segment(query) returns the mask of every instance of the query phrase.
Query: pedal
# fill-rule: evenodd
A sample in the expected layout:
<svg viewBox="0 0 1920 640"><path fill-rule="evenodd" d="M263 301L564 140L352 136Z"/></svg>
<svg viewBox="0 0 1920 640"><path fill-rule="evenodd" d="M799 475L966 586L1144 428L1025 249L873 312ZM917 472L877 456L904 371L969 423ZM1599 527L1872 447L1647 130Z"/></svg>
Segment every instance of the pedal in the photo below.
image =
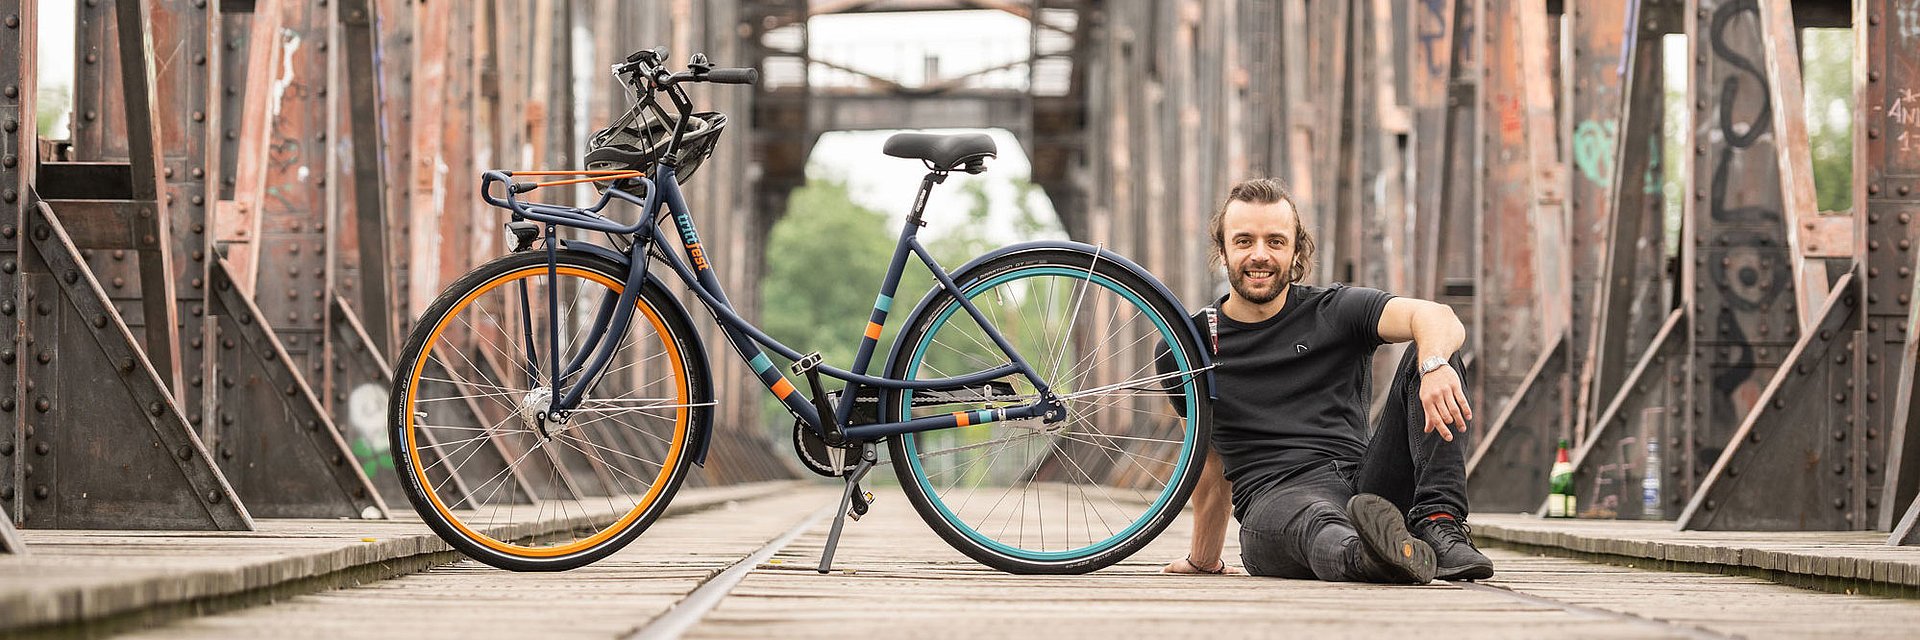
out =
<svg viewBox="0 0 1920 640"><path fill-rule="evenodd" d="M875 498L873 493L859 489L856 485L851 504L847 516L853 520L858 521L866 514Z"/></svg>
<svg viewBox="0 0 1920 640"><path fill-rule="evenodd" d="M816 351L802 356L799 360L795 361L790 367L791 372L796 375L807 375L814 370L821 364L822 360L820 353Z"/></svg>

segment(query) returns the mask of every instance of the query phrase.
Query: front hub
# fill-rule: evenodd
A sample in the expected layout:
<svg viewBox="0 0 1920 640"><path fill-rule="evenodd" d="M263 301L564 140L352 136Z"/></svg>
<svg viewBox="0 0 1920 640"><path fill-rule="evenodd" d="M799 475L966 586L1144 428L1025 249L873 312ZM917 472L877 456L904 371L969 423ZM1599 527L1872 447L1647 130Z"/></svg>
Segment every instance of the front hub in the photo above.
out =
<svg viewBox="0 0 1920 640"><path fill-rule="evenodd" d="M548 412L552 404L552 390L547 387L540 387L527 392L521 399L517 410L525 428L540 434L543 438L550 437L548 430L549 416Z"/></svg>

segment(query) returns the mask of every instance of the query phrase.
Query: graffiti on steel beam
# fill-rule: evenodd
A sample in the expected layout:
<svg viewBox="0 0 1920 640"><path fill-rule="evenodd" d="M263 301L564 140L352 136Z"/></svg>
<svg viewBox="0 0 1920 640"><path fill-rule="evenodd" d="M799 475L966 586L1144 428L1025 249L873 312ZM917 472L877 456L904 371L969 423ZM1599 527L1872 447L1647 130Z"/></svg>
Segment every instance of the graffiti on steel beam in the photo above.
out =
<svg viewBox="0 0 1920 640"><path fill-rule="evenodd" d="M1435 47L1448 36L1447 11L1448 0L1421 0L1421 4L1429 18L1418 22L1422 25L1416 36L1424 52L1428 74L1437 77L1445 71L1445 58L1437 53Z"/></svg>
<svg viewBox="0 0 1920 640"><path fill-rule="evenodd" d="M1706 241L1712 246L1727 247L1727 253L1718 260L1706 260L1708 279L1720 294L1721 305L1712 324L1716 342L1731 354L1719 360L1720 370L1713 373L1712 416L1722 421L1743 415L1767 382L1746 329L1740 324L1738 314L1771 311L1792 288L1791 260L1781 212L1776 207L1731 204L1730 181L1743 152L1758 143L1771 129L1773 104L1764 98L1769 92L1769 81L1759 64L1734 48L1729 30L1735 19L1750 13L1756 21L1760 16L1757 0L1737 0L1718 7L1712 18L1709 40L1714 54L1738 72L1724 77L1719 88L1716 121L1723 144L1713 161L1707 211L1718 231ZM1763 97L1754 113L1740 114L1737 108L1743 90ZM1713 458L1718 443L1702 442L1701 458ZM1783 335L1789 327L1779 327Z"/></svg>
<svg viewBox="0 0 1920 640"><path fill-rule="evenodd" d="M1915 0L1895 9L1895 30L1902 39L1911 39L1920 35L1920 0Z"/></svg>
<svg viewBox="0 0 1920 640"><path fill-rule="evenodd" d="M1573 135L1572 151L1576 167L1584 177L1601 187L1610 187L1613 168L1614 145L1617 137L1618 123L1614 120L1599 121L1587 120L1580 123Z"/></svg>
<svg viewBox="0 0 1920 640"><path fill-rule="evenodd" d="M1889 125L1898 127L1898 133L1894 138L1899 144L1901 153L1910 153L1920 140L1911 134L1916 127L1920 125L1920 94L1909 88L1902 88L1899 95L1887 109L1886 119Z"/></svg>

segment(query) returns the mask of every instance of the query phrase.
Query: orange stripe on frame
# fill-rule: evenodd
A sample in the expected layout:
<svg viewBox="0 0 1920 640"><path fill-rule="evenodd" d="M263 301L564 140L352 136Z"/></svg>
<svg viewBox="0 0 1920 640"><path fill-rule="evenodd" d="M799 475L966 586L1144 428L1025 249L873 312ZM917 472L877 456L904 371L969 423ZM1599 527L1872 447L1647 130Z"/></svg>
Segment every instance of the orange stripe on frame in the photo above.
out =
<svg viewBox="0 0 1920 640"><path fill-rule="evenodd" d="M770 387L771 389L779 398L784 399L790 396L794 393L795 389L791 383L783 377Z"/></svg>
<svg viewBox="0 0 1920 640"><path fill-rule="evenodd" d="M969 412L964 411L960 412L956 412L952 414L955 418L958 426L963 427L970 425Z"/></svg>
<svg viewBox="0 0 1920 640"><path fill-rule="evenodd" d="M877 340L881 334L883 328L880 324L869 322L865 333L865 337Z"/></svg>

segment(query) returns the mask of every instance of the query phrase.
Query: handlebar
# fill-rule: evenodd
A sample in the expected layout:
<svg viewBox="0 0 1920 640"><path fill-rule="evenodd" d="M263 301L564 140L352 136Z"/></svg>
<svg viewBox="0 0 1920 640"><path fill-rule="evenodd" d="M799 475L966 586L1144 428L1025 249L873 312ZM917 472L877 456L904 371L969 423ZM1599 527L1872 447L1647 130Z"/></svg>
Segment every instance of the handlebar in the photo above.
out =
<svg viewBox="0 0 1920 640"><path fill-rule="evenodd" d="M693 54L688 71L668 72L663 65L669 54L665 46L655 48L639 50L627 56L624 63L615 66L613 70L616 75L632 74L635 80L646 80L655 86L665 87L684 82L709 82L719 84L756 84L758 75L757 70L752 68L715 68L706 62L705 54Z"/></svg>

